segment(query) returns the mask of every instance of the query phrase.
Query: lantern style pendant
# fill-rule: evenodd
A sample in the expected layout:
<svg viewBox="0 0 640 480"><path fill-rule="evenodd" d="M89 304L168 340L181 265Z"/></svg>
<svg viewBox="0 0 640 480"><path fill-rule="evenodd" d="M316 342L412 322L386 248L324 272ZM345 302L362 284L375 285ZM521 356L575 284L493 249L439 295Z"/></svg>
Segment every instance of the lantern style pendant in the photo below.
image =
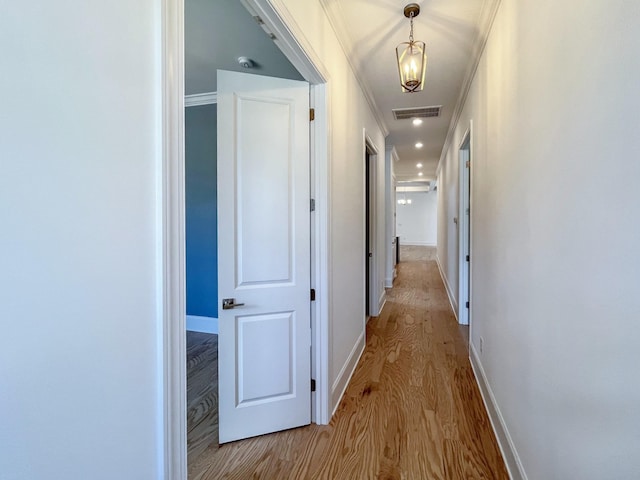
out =
<svg viewBox="0 0 640 480"><path fill-rule="evenodd" d="M413 20L420 12L420 6L415 3L410 3L404 9L404 16L410 19L410 33L409 42L403 42L397 46L396 51L400 80L402 86L403 92L417 92L423 89L427 63L425 42L413 40Z"/></svg>

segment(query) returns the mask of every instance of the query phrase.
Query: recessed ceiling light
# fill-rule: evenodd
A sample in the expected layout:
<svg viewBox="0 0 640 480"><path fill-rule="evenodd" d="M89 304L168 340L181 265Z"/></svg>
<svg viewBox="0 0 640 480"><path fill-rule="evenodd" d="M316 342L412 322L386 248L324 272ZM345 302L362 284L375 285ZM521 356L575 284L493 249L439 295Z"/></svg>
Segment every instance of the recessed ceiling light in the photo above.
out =
<svg viewBox="0 0 640 480"><path fill-rule="evenodd" d="M423 147L423 143L419 142L418 141L415 145L416 148L421 148Z"/></svg>
<svg viewBox="0 0 640 480"><path fill-rule="evenodd" d="M418 126L422 124L423 122L423 120L419 118L414 118L412 122L414 126Z"/></svg>
<svg viewBox="0 0 640 480"><path fill-rule="evenodd" d="M423 172L419 172L418 175L419 176L423 176Z"/></svg>
<svg viewBox="0 0 640 480"><path fill-rule="evenodd" d="M418 168L422 168L423 166L423 164L421 163L417 163L416 166Z"/></svg>

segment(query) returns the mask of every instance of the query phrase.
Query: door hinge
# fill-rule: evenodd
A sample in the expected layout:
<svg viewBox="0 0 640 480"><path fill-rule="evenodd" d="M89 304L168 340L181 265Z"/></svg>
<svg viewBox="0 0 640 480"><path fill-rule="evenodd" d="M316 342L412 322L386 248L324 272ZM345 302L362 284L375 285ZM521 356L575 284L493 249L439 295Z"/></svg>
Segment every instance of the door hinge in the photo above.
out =
<svg viewBox="0 0 640 480"><path fill-rule="evenodd" d="M470 166L470 162L468 159L466 162L466 168L469 168Z"/></svg>
<svg viewBox="0 0 640 480"><path fill-rule="evenodd" d="M315 392L316 390L316 383L315 379L311 379L310 385L311 387L311 392Z"/></svg>
<svg viewBox="0 0 640 480"><path fill-rule="evenodd" d="M470 307L470 303L468 300L466 303L466 308L469 309Z"/></svg>
<svg viewBox="0 0 640 480"><path fill-rule="evenodd" d="M315 199L310 199L310 210L311 212L315 211Z"/></svg>
<svg viewBox="0 0 640 480"><path fill-rule="evenodd" d="M315 110L314 108L310 108L310 121L314 121L315 119Z"/></svg>
<svg viewBox="0 0 640 480"><path fill-rule="evenodd" d="M316 294L315 289L312 288L310 291L310 299L311 301L315 301L316 299Z"/></svg>
<svg viewBox="0 0 640 480"><path fill-rule="evenodd" d="M466 261L469 262L470 260L470 255L466 255Z"/></svg>

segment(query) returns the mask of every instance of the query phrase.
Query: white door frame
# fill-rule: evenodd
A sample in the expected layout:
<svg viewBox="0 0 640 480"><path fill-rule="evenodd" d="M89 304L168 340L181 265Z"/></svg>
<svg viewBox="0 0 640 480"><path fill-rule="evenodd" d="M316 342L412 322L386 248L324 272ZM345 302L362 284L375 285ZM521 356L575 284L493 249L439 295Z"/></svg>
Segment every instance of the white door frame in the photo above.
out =
<svg viewBox="0 0 640 480"><path fill-rule="evenodd" d="M157 93L157 101L162 108L158 124L158 133L162 146L158 153L158 237L162 239L162 247L158 252L158 314L160 321L158 332L159 357L162 367L158 397L159 423L162 427L158 448L163 452L158 467L163 479L187 480L186 409L186 320L185 261L184 122L184 0L161 0L160 61L162 86ZM330 421L329 401L330 397L328 341L330 337L328 314L330 304L328 278L330 219L329 205L330 195L330 162L328 144L330 132L329 92L326 84L330 80L326 69L284 6L276 0L241 0L252 13L259 15L264 23L264 27L276 35L275 43L311 85L310 103L316 112L316 119L311 126L311 193L315 199L316 209L312 217L311 234L311 286L316 289L316 300L312 305L312 374L316 382L316 391L312 396L312 422L325 425Z"/></svg>
<svg viewBox="0 0 640 480"><path fill-rule="evenodd" d="M384 287L388 288L392 288L396 274L395 261L395 251L397 247L395 240L395 233L396 227L395 223L396 213L395 207L396 203L396 179L394 173L394 162L397 161L397 153L394 146L387 146L385 152L385 229L385 242L386 246L385 259L385 274Z"/></svg>
<svg viewBox="0 0 640 480"><path fill-rule="evenodd" d="M471 320L471 310L472 306L471 299L471 273L472 263L466 261L466 251L470 256L472 251L471 218L472 213L471 202L471 194L473 165L472 161L473 151L472 139L473 129L472 121L470 121L469 127L463 136L458 148L459 162L459 181L458 246L459 285L458 290L458 322L463 325L469 325ZM469 216L465 211L465 201L468 194ZM465 164L468 160L471 166L468 170ZM468 300L470 304L469 308L465 307ZM468 143L468 151L466 146Z"/></svg>
<svg viewBox="0 0 640 480"><path fill-rule="evenodd" d="M368 307L369 315L373 317L380 315L380 292L377 287L379 282L379 262L378 255L379 251L378 240L378 225L379 221L378 214L379 210L378 201L378 180L379 176L378 167L379 150L365 130L363 130L363 160L367 163L367 152L369 156L368 164L369 172L369 232L366 232L366 219L363 219L364 223L363 228L365 235L369 234L369 246L372 256L366 258L369 263L369 284L365 286L369 292L369 303ZM366 183L366 175L364 175L363 184L365 193L367 190ZM366 245L366 236L363 244ZM365 252L367 256L369 252Z"/></svg>

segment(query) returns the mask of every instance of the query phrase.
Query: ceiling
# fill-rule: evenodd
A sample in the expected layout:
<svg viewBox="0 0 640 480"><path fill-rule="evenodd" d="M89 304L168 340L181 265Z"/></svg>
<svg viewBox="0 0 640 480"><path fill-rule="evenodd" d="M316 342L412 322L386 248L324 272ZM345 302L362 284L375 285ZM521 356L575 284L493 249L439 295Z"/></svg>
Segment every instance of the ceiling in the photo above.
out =
<svg viewBox="0 0 640 480"><path fill-rule="evenodd" d="M239 0L185 0L185 91L187 95L217 92L216 69L237 71L297 80L304 80L300 74L252 17ZM237 58L245 55L255 63L251 69L246 69L239 64Z"/></svg>
<svg viewBox="0 0 640 480"><path fill-rule="evenodd" d="M414 21L414 39L425 41L427 50L427 68L424 91L413 93L403 93L400 86L395 50L399 43L408 41L410 22L403 14L404 6L412 2L400 0L321 0L355 69L360 75L389 131L388 143L394 145L400 159L394 166L397 181L435 180L437 166L461 89L475 49L484 0L419 0L421 11ZM441 115L436 118L425 118L421 126L414 127L410 119L395 120L391 109L442 105ZM425 145L419 149L414 146L419 142ZM416 167L419 162L423 168Z"/></svg>
<svg viewBox="0 0 640 480"><path fill-rule="evenodd" d="M404 94L400 87L395 52L396 45L409 39L409 21L403 14L404 6L410 1L396 0L320 0L370 100L388 131L388 143L395 146L400 160L394 165L397 181L426 181L435 179L437 166L457 102L479 41L483 9L490 0L420 0L421 13L414 21L414 38L426 42L428 60L424 91ZM257 63L251 73L299 79L300 75L244 8L239 0L186 0L185 15L185 32L186 94L212 92L216 90L216 68L246 72L236 61L239 56L247 56ZM440 117L424 119L422 125L414 127L410 119L395 120L391 109L442 105ZM420 141L424 146L419 149L414 146Z"/></svg>

